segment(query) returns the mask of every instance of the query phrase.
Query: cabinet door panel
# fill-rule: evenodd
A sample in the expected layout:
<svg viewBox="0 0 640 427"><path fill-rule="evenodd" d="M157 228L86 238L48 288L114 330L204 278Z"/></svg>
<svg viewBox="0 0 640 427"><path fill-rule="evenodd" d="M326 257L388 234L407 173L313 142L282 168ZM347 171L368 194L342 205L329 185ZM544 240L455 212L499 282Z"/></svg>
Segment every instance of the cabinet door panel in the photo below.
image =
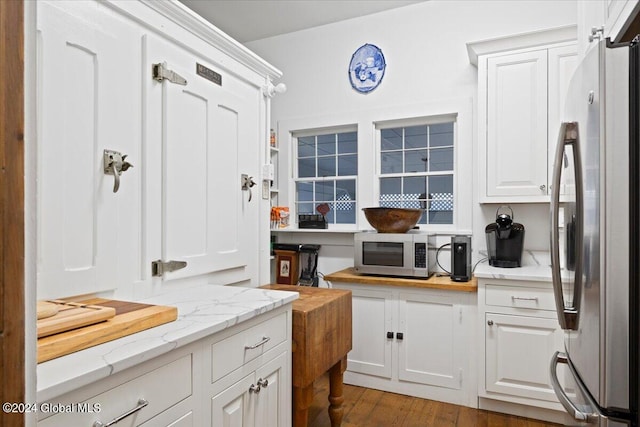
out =
<svg viewBox="0 0 640 427"><path fill-rule="evenodd" d="M460 309L453 304L449 298L416 294L400 293L398 310L399 314L398 323L398 330L404 334L403 339L398 341L399 357L399 380L415 382L456 389L460 389L461 361L460 355L465 351L460 342Z"/></svg>
<svg viewBox="0 0 640 427"><path fill-rule="evenodd" d="M488 58L487 105L487 192L487 196L537 196L546 194L547 172L547 54L545 50Z"/></svg>
<svg viewBox="0 0 640 427"><path fill-rule="evenodd" d="M255 375L251 374L236 383L211 399L211 427L250 427L254 425L253 422L255 412L253 399L256 395L248 392L255 379Z"/></svg>
<svg viewBox="0 0 640 427"><path fill-rule="evenodd" d="M112 289L134 281L135 277L118 276L118 269L132 273L130 266L138 262L140 243L137 239L136 224L140 224L139 196L141 182L136 167L122 174L121 190L113 194L114 177L103 173L103 149L112 149L129 155L128 159L137 166L140 134L139 105L135 101L123 103L122 98L133 99L140 90L136 74L139 69L139 49L130 42L136 38L133 29L96 5L90 9L83 2L57 3L38 2L38 102L39 106L38 135L38 297L43 298L62 297Z"/></svg>
<svg viewBox="0 0 640 427"><path fill-rule="evenodd" d="M549 185L551 185L553 172L553 165L558 138L559 130L564 113L564 107L567 95L568 87L578 63L578 57L575 45L571 45L563 46L549 49L548 54L549 67L548 84L549 103L548 112L548 179ZM573 187L574 183L561 183L562 186L569 185ZM565 189L561 187L561 194L565 194ZM548 194L551 194L550 187L548 187ZM572 190L569 190L570 195Z"/></svg>
<svg viewBox="0 0 640 427"><path fill-rule="evenodd" d="M162 213L162 259L167 260L187 261L187 268L165 274L166 279L183 278L228 269L245 267L248 263L247 248L252 237L257 235L257 196L248 202L248 191L241 191L241 174L257 175L258 153L253 147L258 137L258 106L257 91L230 75L223 75L221 86L196 74L196 64L204 61L188 50L180 48L165 40L147 36L147 65L150 70L152 64L161 63L187 80L186 86L165 80L161 82L150 81L148 85L147 109L150 115L161 114L162 134L153 134L162 139L161 167L157 174L163 178L157 205ZM150 151L149 156L158 156ZM156 105L161 105L161 113Z"/></svg>
<svg viewBox="0 0 640 427"><path fill-rule="evenodd" d="M276 427L290 425L290 417L286 408L285 402L290 401L291 397L287 391L291 380L286 376L287 353L283 353L257 370L256 375L257 381L262 380L267 386L263 386L256 399L255 418L255 426L272 427Z"/></svg>
<svg viewBox="0 0 640 427"><path fill-rule="evenodd" d="M486 390L488 391L551 401L558 401L550 384L549 369L549 362L554 352L563 348L563 333L555 319L551 319L486 313L485 318L487 323L485 339L486 345Z"/></svg>
<svg viewBox="0 0 640 427"><path fill-rule="evenodd" d="M348 354L347 368L349 371L389 378L391 378L391 355L393 339L387 338L387 332L394 332L392 323L394 306L391 292L360 290L352 288L352 332L353 348Z"/></svg>

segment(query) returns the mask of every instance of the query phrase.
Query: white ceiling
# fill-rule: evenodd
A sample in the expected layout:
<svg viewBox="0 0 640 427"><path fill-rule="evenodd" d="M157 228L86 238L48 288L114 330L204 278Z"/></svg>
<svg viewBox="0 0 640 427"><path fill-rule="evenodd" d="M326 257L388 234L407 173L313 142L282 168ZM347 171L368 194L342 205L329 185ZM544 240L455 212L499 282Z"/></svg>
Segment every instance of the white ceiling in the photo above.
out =
<svg viewBox="0 0 640 427"><path fill-rule="evenodd" d="M243 43L301 30L379 12L420 2L425 0L180 0L180 1L239 42Z"/></svg>

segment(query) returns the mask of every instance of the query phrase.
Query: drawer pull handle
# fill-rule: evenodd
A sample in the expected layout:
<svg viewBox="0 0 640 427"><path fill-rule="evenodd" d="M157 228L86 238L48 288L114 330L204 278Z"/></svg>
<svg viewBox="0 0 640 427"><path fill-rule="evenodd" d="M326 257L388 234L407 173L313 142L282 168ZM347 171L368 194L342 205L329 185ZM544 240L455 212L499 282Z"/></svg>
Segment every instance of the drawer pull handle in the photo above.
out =
<svg viewBox="0 0 640 427"><path fill-rule="evenodd" d="M249 389L249 392L252 393L256 393L256 394L260 392L261 388L260 384L256 385L252 384Z"/></svg>
<svg viewBox="0 0 640 427"><path fill-rule="evenodd" d="M524 297L512 296L512 301L518 300L527 301L538 301L538 297Z"/></svg>
<svg viewBox="0 0 640 427"><path fill-rule="evenodd" d="M117 423L135 413L139 411L148 405L148 401L142 398L140 398L137 403L137 406L121 415L115 418L106 424L105 424L100 421L95 421L92 427L109 427Z"/></svg>
<svg viewBox="0 0 640 427"><path fill-rule="evenodd" d="M258 383L257 381L258 386L263 388L267 388L269 384L268 379L265 379L259 378Z"/></svg>
<svg viewBox="0 0 640 427"><path fill-rule="evenodd" d="M261 341L249 346L245 346L245 350L255 349L267 343L270 339L270 337L266 336L264 336Z"/></svg>

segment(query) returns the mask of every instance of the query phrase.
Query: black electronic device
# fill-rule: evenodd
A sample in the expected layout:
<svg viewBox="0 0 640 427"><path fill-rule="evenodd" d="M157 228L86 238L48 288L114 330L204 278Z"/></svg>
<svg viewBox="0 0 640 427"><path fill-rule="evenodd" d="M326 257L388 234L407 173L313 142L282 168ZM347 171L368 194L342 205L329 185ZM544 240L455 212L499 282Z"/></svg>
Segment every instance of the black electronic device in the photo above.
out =
<svg viewBox="0 0 640 427"><path fill-rule="evenodd" d="M471 256L472 252L471 245L471 236L456 235L451 237L451 281L464 282L471 280Z"/></svg>
<svg viewBox="0 0 640 427"><path fill-rule="evenodd" d="M328 229L328 224L324 216L320 214L298 214L298 228L303 229Z"/></svg>
<svg viewBox="0 0 640 427"><path fill-rule="evenodd" d="M517 267L521 267L521 262L525 231L525 227L521 224L517 223L513 221L513 210L508 206L500 206L496 212L496 218L495 222L487 225L485 229L489 265L496 267L503 267L508 268ZM499 213L501 209L506 207L511 211L511 215L504 213Z"/></svg>

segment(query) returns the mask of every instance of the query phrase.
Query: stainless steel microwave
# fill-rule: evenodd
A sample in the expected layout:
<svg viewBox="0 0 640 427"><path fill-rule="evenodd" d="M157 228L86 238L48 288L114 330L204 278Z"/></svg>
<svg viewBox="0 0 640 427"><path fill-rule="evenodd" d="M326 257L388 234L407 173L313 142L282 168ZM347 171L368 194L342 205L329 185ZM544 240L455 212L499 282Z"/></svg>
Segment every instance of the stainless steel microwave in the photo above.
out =
<svg viewBox="0 0 640 427"><path fill-rule="evenodd" d="M423 233L410 231L406 233L381 233L364 231L354 234L354 267L356 272L366 274L413 277L427 278L433 273L435 261L434 256L429 256L429 248L435 248L435 236Z"/></svg>

